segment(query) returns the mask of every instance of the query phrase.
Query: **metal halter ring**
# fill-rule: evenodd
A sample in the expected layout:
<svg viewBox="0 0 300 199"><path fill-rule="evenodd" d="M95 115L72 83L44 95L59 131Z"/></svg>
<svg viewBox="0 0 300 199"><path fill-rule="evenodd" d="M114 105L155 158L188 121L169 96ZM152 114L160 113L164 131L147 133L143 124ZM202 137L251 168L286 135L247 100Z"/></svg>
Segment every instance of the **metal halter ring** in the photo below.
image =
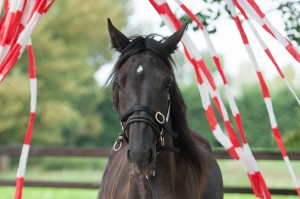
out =
<svg viewBox="0 0 300 199"><path fill-rule="evenodd" d="M155 114L155 118L158 123L163 124L165 121L165 117L162 113L158 112ZM162 118L159 118L160 117Z"/></svg>
<svg viewBox="0 0 300 199"><path fill-rule="evenodd" d="M115 152L119 151L122 146L122 140L120 140L119 144L118 141L115 142L113 147L114 151L117 151ZM118 144L118 148L117 146Z"/></svg>
<svg viewBox="0 0 300 199"><path fill-rule="evenodd" d="M122 146L124 138L123 135L119 135L119 136L114 145L114 151L119 151ZM118 147L116 146L119 145ZM123 126L122 127L123 129Z"/></svg>

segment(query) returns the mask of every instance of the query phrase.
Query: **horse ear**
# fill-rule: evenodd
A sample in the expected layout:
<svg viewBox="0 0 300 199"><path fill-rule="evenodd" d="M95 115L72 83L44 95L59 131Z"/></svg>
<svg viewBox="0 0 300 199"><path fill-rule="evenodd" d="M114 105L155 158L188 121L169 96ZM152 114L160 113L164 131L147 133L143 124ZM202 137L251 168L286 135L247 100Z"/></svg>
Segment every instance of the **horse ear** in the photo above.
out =
<svg viewBox="0 0 300 199"><path fill-rule="evenodd" d="M109 18L107 19L108 23L108 29L111 40L112 46L115 49L120 52L121 51L130 43L129 39L121 32L116 28L113 25L110 19Z"/></svg>
<svg viewBox="0 0 300 199"><path fill-rule="evenodd" d="M166 39L164 43L163 44L164 48L171 54L176 50L177 46L177 45L181 39L185 31L188 24L189 23L185 23L182 27Z"/></svg>

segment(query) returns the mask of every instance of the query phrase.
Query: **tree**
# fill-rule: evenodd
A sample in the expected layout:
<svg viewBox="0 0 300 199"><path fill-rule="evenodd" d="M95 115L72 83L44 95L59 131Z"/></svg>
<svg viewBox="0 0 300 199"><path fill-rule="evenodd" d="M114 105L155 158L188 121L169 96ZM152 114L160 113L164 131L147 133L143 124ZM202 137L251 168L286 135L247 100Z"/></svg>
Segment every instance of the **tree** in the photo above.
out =
<svg viewBox="0 0 300 199"><path fill-rule="evenodd" d="M297 126L298 127L287 132L286 133L283 137L284 143L285 143L287 148L290 149L299 150L300 142L300 135L299 131L300 127L300 112L298 109L297 113L295 121L296 121Z"/></svg>
<svg viewBox="0 0 300 199"><path fill-rule="evenodd" d="M103 127L101 133L95 141L98 145L105 147L111 147L114 143L117 137L119 132L121 131L121 127L117 112L113 110L111 89L112 88L108 87L107 88L103 88L102 93L103 91L103 100L98 104L97 111L101 111L102 115Z"/></svg>
<svg viewBox="0 0 300 199"><path fill-rule="evenodd" d="M100 65L111 59L111 55L109 51L109 44L107 32L107 17L113 16L114 23L120 27L126 23L129 8L125 1L91 1L70 0L66 1L57 1L41 21L36 28L32 38L36 61L38 81L38 100L34 133L32 140L33 144L62 145L90 145L90 141L96 138L103 127L101 116L101 112L97 111L97 107L103 96L99 90L93 77L94 73ZM27 70L27 56L25 54L0 88L0 92L1 96L0 101L2 109L0 113L0 144L20 144L24 138L29 110L29 89Z"/></svg>
<svg viewBox="0 0 300 199"><path fill-rule="evenodd" d="M274 7L269 11L272 12L276 11L279 12L283 20L284 24L284 28L288 38L294 41L300 46L300 19L299 21L300 15L300 0L288 0L290 1L272 0ZM214 25L214 21L221 18L227 18L231 17L230 12L226 4L226 1L220 0L203 0L204 4L200 10L195 14L202 22L204 26L205 26L209 33L213 33L217 31L216 27ZM193 21L186 15L184 15L179 18L183 21L188 22ZM199 28L194 23L193 29L196 30Z"/></svg>

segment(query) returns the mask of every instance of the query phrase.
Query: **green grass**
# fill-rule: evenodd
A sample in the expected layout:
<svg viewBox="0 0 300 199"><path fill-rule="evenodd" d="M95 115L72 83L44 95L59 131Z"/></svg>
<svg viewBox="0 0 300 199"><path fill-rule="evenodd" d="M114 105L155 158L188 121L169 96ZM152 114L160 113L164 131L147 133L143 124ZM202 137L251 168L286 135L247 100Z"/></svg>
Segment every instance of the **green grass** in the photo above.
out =
<svg viewBox="0 0 300 199"><path fill-rule="evenodd" d="M266 182L268 187L277 188L294 188L293 183L286 166L284 161L258 161L258 165ZM228 187L229 186L251 187L244 168L242 164L233 160L221 160L218 161L221 168L223 177L224 185ZM300 161L291 161L292 166L298 179L298 182L300 182Z"/></svg>
<svg viewBox="0 0 300 199"><path fill-rule="evenodd" d="M27 188L25 187L23 191L23 199L72 199L96 199L97 194L98 192L97 190L87 189L76 189L54 188ZM0 199L11 199L14 197L14 193L15 189L12 187L0 187ZM225 194L224 199L251 199L255 198L253 194ZM276 199L299 199L299 197L295 196L274 196L271 198Z"/></svg>
<svg viewBox="0 0 300 199"><path fill-rule="evenodd" d="M97 194L97 190L87 189L77 189L57 188L29 188L25 187L23 191L22 198L23 199L75 199L96 199ZM14 197L15 188L13 187L0 187L0 199L13 199Z"/></svg>
<svg viewBox="0 0 300 199"><path fill-rule="evenodd" d="M100 182L102 177L103 172L106 166L107 158L103 158L69 157L68 158L64 157L46 157L42 158L32 157L29 161L27 167L25 176L25 180L53 181L72 182L78 181L79 182ZM15 167L7 171L0 171L0 179L11 180L15 179L17 171L17 167Z"/></svg>
<svg viewBox="0 0 300 199"><path fill-rule="evenodd" d="M252 194L242 194L244 195L238 194L225 194L224 199L253 199L256 197ZM297 196L284 196L278 195L276 196L272 196L272 199L299 199L299 197Z"/></svg>
<svg viewBox="0 0 300 199"><path fill-rule="evenodd" d="M99 183L101 180L103 172L103 170L95 171L97 170L66 170L48 171L42 170L38 168L33 169L35 170L29 169L26 171L25 180L51 181L70 182L90 182L95 183L93 182ZM0 179L4 180L14 180L16 175L16 169L5 172L4 174L0 173Z"/></svg>
<svg viewBox="0 0 300 199"><path fill-rule="evenodd" d="M72 157L68 158L59 158L47 157L42 160L37 158L31 158L26 171L25 180L53 181L66 182L88 182L99 183L101 179L107 160L106 158L76 158ZM33 188L25 187L23 191L23 199L72 199L95 199L98 191L96 189L50 188ZM284 161L259 161L258 163L268 186L271 188L288 188L293 189L293 184L286 167ZM242 187L250 187L250 185L245 170L241 164L232 160L219 160L219 164L221 168L223 176L224 184L227 187L237 186ZM14 197L15 187L0 187L0 199L11 199ZM16 168L6 171L0 171L0 180L14 180L16 175ZM225 199L251 199L255 198L253 194L225 194ZM300 173L300 161L292 161L292 164L299 182ZM297 196L273 196L274 199L297 199ZM40 162L44 163L36 166Z"/></svg>

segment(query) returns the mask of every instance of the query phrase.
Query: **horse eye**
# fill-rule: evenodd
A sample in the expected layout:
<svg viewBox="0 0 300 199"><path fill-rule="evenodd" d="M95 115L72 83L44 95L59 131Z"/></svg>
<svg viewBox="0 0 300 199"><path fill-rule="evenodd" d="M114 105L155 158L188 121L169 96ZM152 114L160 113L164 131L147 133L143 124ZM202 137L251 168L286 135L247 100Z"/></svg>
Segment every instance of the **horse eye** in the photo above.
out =
<svg viewBox="0 0 300 199"><path fill-rule="evenodd" d="M164 90L167 91L169 91L171 87L172 84L170 83L166 83L164 86Z"/></svg>

